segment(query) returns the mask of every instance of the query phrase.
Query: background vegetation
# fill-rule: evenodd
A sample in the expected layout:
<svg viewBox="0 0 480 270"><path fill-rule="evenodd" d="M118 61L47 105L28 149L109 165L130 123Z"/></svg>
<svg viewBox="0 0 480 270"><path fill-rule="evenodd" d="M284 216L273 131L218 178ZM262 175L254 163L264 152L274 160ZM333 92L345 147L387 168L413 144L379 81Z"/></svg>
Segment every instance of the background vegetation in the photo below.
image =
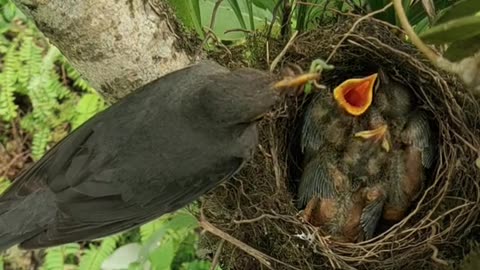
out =
<svg viewBox="0 0 480 270"><path fill-rule="evenodd" d="M104 101L72 67L57 49L50 44L27 18L8 0L0 0L0 185L0 192L6 188L22 168L41 158L47 149L85 121L108 106ZM92 242L71 244L49 249L39 253L20 252L16 250L10 250L0 259L0 269L22 269L34 264L43 269L170 269L198 270L210 269L212 263L201 259L201 252L196 248L198 239L197 222L189 212L196 209L193 207L165 216L138 229ZM335 19L337 12L366 13L382 9L389 4L390 0L352 0L348 1L318 0L290 1L289 5L277 4L277 0L189 0L183 1L169 0L185 25L204 38L213 36L215 41L225 44L241 44L249 32L268 28L273 19L273 33L280 34L311 29ZM460 60L480 50L480 21L478 0L453 1L449 0L403 0L407 15L416 32L432 43L452 46L438 47L450 60ZM379 19L394 24L400 24L392 7L375 16ZM289 15L290 24L281 26L284 15ZM213 43L207 43L206 48L214 51ZM212 13L216 20L212 24Z"/></svg>

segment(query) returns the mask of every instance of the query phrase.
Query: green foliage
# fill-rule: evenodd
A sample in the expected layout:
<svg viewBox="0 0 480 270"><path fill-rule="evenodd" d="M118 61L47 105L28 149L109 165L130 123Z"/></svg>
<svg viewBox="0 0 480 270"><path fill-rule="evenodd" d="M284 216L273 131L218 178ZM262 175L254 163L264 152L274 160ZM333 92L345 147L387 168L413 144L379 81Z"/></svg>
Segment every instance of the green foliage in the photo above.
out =
<svg viewBox="0 0 480 270"><path fill-rule="evenodd" d="M10 181L5 177L0 177L0 194L2 194L8 187L9 185L10 187Z"/></svg>
<svg viewBox="0 0 480 270"><path fill-rule="evenodd" d="M198 236L195 230L198 226L197 220L190 214L185 211L181 210L175 213L163 216L157 220L151 222L140 227L140 242L136 244L128 243L120 247L103 262L102 268L107 269L144 269L144 267L151 269L165 270L174 269L210 269L211 263L207 261L200 261L196 253ZM81 262L85 259L81 257Z"/></svg>
<svg viewBox="0 0 480 270"><path fill-rule="evenodd" d="M83 253L80 260L79 270L100 270L103 262L106 258L112 254L117 246L117 243L119 236L112 236L106 238L102 240L99 246L93 245L95 244L90 244L88 249L83 250Z"/></svg>
<svg viewBox="0 0 480 270"><path fill-rule="evenodd" d="M45 152L50 144L66 134L55 134L59 127L68 123L74 127L78 126L96 113L104 109L105 105L103 101L68 63L56 48L49 45L32 25L22 19L21 13L17 11L10 11L5 15L6 10L10 10L16 6L8 2L3 8L3 18L0 22L6 24L9 28L3 32L0 47L2 52L3 64L0 69L0 121L7 123L19 118L23 130L32 137L32 158L37 161ZM11 13L17 17L10 17ZM12 21L7 24L6 19ZM69 109L74 107L75 111Z"/></svg>
<svg viewBox="0 0 480 270"><path fill-rule="evenodd" d="M468 16L453 20L447 22L433 27L421 35L421 38L425 41L434 44L441 44L463 40L466 40L480 35L480 15L478 16Z"/></svg>
<svg viewBox="0 0 480 270"><path fill-rule="evenodd" d="M79 254L80 250L80 245L74 243L71 244L67 244L62 246L46 249L46 253L42 267L42 270L52 270L65 269L67 265L72 265L73 259Z"/></svg>
<svg viewBox="0 0 480 270"><path fill-rule="evenodd" d="M448 59L452 61L458 61L480 52L480 1L476 0L462 0L449 7L442 11L436 19L433 27L419 36L426 42L434 44L449 45L444 55Z"/></svg>
<svg viewBox="0 0 480 270"><path fill-rule="evenodd" d="M215 23L212 30L215 35L221 40L240 40L246 36L243 32L237 31L226 33L226 31L235 29L254 30L265 26L266 22L271 21L272 13L263 6L255 5L260 1L248 0L228 0L220 3L215 14ZM183 1L169 0L170 4L175 8L177 15L181 18L183 23L188 27L195 30L201 37L204 37L204 28L209 28L216 2L216 0L191 0Z"/></svg>

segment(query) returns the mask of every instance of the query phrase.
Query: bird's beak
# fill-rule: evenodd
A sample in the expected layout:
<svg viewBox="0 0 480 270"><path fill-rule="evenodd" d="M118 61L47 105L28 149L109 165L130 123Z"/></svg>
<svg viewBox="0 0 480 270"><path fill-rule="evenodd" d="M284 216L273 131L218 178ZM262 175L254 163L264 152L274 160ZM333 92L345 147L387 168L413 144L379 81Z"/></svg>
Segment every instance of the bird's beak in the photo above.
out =
<svg viewBox="0 0 480 270"><path fill-rule="evenodd" d="M355 133L354 137L359 137L365 139L372 139L377 142L382 140L382 149L383 147L386 152L389 152L391 148L390 143L388 137L388 127L387 125L383 125L375 129L362 131Z"/></svg>
<svg viewBox="0 0 480 270"><path fill-rule="evenodd" d="M287 77L275 83L273 86L274 89L281 90L288 88L296 88L304 85L310 81L316 80L320 78L320 74L318 73L305 73L307 74L296 75L298 76Z"/></svg>
<svg viewBox="0 0 480 270"><path fill-rule="evenodd" d="M348 113L354 116L358 116L363 114L370 106L372 102L373 92L375 82L377 77L377 73L376 73L367 77L359 79L351 79L347 80L334 89L334 98L340 106L342 108Z"/></svg>

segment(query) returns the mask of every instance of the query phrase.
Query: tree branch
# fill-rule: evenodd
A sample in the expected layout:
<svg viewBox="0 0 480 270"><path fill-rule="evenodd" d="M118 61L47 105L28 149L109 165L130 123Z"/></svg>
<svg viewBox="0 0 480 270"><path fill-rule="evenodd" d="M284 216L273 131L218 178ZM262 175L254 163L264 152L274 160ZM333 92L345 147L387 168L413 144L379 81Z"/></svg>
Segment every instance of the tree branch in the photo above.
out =
<svg viewBox="0 0 480 270"><path fill-rule="evenodd" d="M186 38L184 33L179 25L165 0L22 0L13 0L18 7L28 16L33 19L38 27L50 41L54 45L65 55L72 64L94 88L110 101L115 101L137 88L165 74L186 66L192 61L192 56L198 45L198 40Z"/></svg>

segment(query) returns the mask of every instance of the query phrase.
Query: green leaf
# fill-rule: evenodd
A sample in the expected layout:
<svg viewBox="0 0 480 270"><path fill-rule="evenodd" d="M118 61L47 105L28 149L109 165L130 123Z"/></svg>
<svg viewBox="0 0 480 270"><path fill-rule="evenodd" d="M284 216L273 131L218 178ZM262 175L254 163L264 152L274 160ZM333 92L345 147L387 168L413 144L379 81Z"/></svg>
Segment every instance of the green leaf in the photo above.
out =
<svg viewBox="0 0 480 270"><path fill-rule="evenodd" d="M159 219L153 221L141 226L140 229L141 241L144 243L146 243L155 232L160 229L167 220L163 218L159 218Z"/></svg>
<svg viewBox="0 0 480 270"><path fill-rule="evenodd" d="M168 240L163 242L160 246L151 253L149 257L150 261L152 264L152 269L157 270L169 270L171 269L171 265L175 257L175 247L174 243L172 239L168 239Z"/></svg>
<svg viewBox="0 0 480 270"><path fill-rule="evenodd" d="M80 250L80 246L75 243L68 244L51 248L46 249L46 254L41 267L45 270L50 270L65 269L65 262L67 257L72 255L76 255Z"/></svg>
<svg viewBox="0 0 480 270"><path fill-rule="evenodd" d="M46 128L37 131L33 136L32 144L31 148L32 154L32 158L36 161L40 159L43 156L47 149L48 143L50 140L50 133L51 133L50 129Z"/></svg>
<svg viewBox="0 0 480 270"><path fill-rule="evenodd" d="M442 44L462 40L468 39L480 34L480 16L470 16L450 21L446 23L439 25L435 26L421 34L420 36L424 41L435 44Z"/></svg>
<svg viewBox="0 0 480 270"><path fill-rule="evenodd" d="M250 16L246 2L241 2L239 3L240 14L237 14L231 6L227 2L223 1L217 9L213 31L218 38L222 40L237 40L242 39L246 36L243 32L235 31L237 32L224 33L228 30L237 29L247 29L245 25L240 23L239 19L235 20L231 18L241 15L243 21L250 20ZM265 25L265 23L271 21L272 15L270 11L253 6L251 6L253 17L253 22L255 29ZM202 21L207 27L210 22L216 0L201 0L201 11Z"/></svg>
<svg viewBox="0 0 480 270"><path fill-rule="evenodd" d="M253 11L253 4L252 0L245 0L247 7L249 17L250 29L251 31L255 30L254 16Z"/></svg>
<svg viewBox="0 0 480 270"><path fill-rule="evenodd" d="M111 255L114 251L116 247L116 243L119 236L111 236L103 239L99 247L97 247L91 244L89 249L85 250L85 254L81 257L79 266L79 270L100 270L102 262Z"/></svg>
<svg viewBox="0 0 480 270"><path fill-rule="evenodd" d="M439 16L435 22L435 25L443 24L456 19L473 15L479 11L480 11L480 0L463 0L455 3L448 8L444 10L440 16Z"/></svg>
<svg viewBox="0 0 480 270"><path fill-rule="evenodd" d="M444 57L445 57L451 61L457 62L458 61L463 60L462 59L473 55L478 52L480 52L480 35L478 35L465 40L464 40L457 41L450 44L447 50L444 55Z"/></svg>
<svg viewBox="0 0 480 270"><path fill-rule="evenodd" d="M196 30L197 34L204 38L204 32L202 26L201 14L199 0L181 0L183 1L175 0L168 0L170 4L175 10L177 15L181 20L184 24L186 26L190 28Z"/></svg>
<svg viewBox="0 0 480 270"><path fill-rule="evenodd" d="M182 264L180 270L210 270L212 263L208 261L196 260L195 261L187 262ZM216 270L220 270L222 269L218 266L214 269Z"/></svg>
<svg viewBox="0 0 480 270"><path fill-rule="evenodd" d="M274 8L275 8L276 2L275 0L252 0L253 4L258 7L265 10L270 10L268 11L273 12Z"/></svg>
<svg viewBox="0 0 480 270"><path fill-rule="evenodd" d="M16 10L16 6L11 2L10 2L2 7L2 12L3 16L6 21L10 22L15 18L17 9Z"/></svg>
<svg viewBox="0 0 480 270"><path fill-rule="evenodd" d="M375 15L376 18L390 23L395 25L396 21L396 16L393 8L390 8L384 12ZM381 9L391 2L390 0L367 0L368 6L370 7L371 11L376 11Z"/></svg>
<svg viewBox="0 0 480 270"><path fill-rule="evenodd" d="M0 177L0 194L2 194L11 184L11 183L8 179L4 177Z"/></svg>
<svg viewBox="0 0 480 270"><path fill-rule="evenodd" d="M149 256L151 251L159 247L162 243L167 232L172 231L179 231L183 230L190 231L198 226L198 222L195 217L189 214L180 212L171 215L161 228L156 231L144 245L140 254L139 258L139 262L144 263Z"/></svg>
<svg viewBox="0 0 480 270"><path fill-rule="evenodd" d="M415 1L417 2L413 2L408 11L407 16L411 25L417 28L417 24L423 22L421 21L425 21L429 22L429 19L421 1ZM435 8L437 12L449 6L450 2L447 0L436 0L434 1L433 1Z"/></svg>
<svg viewBox="0 0 480 270"><path fill-rule="evenodd" d="M138 255L141 249L141 245L137 243L129 243L118 248L106 259L102 262L102 270L109 270L128 269L132 263L135 263L138 259Z"/></svg>
<svg viewBox="0 0 480 270"><path fill-rule="evenodd" d="M81 125L86 121L101 111L105 108L105 104L99 95L95 94L84 94L81 98L77 104L75 110L76 112L71 122L72 126L72 129L75 129Z"/></svg>
<svg viewBox="0 0 480 270"><path fill-rule="evenodd" d="M248 29L245 23L245 21L241 10L237 0L228 0L229 3L231 8L232 8L237 19L240 24L242 29Z"/></svg>

